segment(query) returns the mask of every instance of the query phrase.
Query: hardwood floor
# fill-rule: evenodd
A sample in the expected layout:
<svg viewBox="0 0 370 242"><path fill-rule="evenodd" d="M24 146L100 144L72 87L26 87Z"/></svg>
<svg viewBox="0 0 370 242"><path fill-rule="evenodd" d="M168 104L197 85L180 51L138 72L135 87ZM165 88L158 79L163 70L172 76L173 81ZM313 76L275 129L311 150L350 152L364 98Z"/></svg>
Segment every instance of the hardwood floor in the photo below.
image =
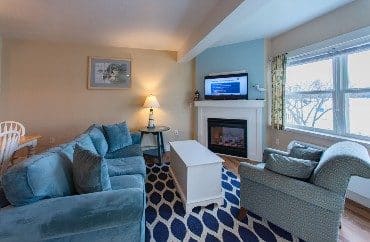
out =
<svg viewBox="0 0 370 242"><path fill-rule="evenodd" d="M339 241L344 242L366 242L370 241L370 209L363 206L349 199L346 199L345 209L342 218L342 226L340 230L339 237ZM238 167L240 161L246 161L250 163L255 163L248 160L226 156L222 156L225 161L224 166L238 175Z"/></svg>
<svg viewBox="0 0 370 242"><path fill-rule="evenodd" d="M342 218L342 226L340 230L339 237L340 242L370 242L370 209L363 206L351 200L347 199L346 201L345 208ZM228 156L222 156L225 161L224 166L239 176L238 170L239 162L244 161L251 163L256 163L246 159L237 158ZM162 160L167 162L170 160L168 151L163 155ZM152 158L146 157L146 162L154 162L157 160Z"/></svg>

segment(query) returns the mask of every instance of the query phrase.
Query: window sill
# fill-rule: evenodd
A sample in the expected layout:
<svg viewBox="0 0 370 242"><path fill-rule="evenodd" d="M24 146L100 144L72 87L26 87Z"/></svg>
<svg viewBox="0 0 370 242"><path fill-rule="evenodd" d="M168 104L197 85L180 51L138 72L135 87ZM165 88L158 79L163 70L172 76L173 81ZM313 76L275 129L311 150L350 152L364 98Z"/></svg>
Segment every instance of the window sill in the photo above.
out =
<svg viewBox="0 0 370 242"><path fill-rule="evenodd" d="M283 130L285 131L298 134L302 134L310 136L314 138L320 138L325 139L329 141L335 142L346 141L350 141L359 143L363 145L368 149L370 149L370 141L366 140L349 137L336 135L320 132L311 131L295 128L287 127Z"/></svg>

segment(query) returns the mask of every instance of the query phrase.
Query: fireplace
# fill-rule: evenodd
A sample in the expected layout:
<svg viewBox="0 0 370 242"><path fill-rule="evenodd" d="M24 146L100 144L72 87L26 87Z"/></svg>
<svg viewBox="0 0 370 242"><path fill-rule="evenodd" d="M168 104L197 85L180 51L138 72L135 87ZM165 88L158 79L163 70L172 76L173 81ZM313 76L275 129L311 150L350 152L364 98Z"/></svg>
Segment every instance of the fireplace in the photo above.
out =
<svg viewBox="0 0 370 242"><path fill-rule="evenodd" d="M213 151L217 153L225 154L243 157L247 157L247 120L235 119L226 119L212 118L208 118L208 148Z"/></svg>

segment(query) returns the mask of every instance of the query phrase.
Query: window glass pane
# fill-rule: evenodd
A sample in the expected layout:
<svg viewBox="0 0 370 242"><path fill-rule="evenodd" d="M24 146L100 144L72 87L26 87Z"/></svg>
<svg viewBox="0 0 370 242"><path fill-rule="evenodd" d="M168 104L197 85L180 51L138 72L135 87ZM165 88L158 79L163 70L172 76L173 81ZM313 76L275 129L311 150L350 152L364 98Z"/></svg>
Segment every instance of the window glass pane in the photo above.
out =
<svg viewBox="0 0 370 242"><path fill-rule="evenodd" d="M333 80L332 59L325 60L293 66L288 66L286 73L286 92L310 91L323 90L333 90Z"/></svg>
<svg viewBox="0 0 370 242"><path fill-rule="evenodd" d="M286 113L286 125L305 127L312 129L316 128L328 130L333 130L333 97L332 93L307 94L287 93L285 97Z"/></svg>
<svg viewBox="0 0 370 242"><path fill-rule="evenodd" d="M348 55L348 67L349 87L352 88L370 88L370 50L366 51L365 51Z"/></svg>
<svg viewBox="0 0 370 242"><path fill-rule="evenodd" d="M369 113L370 101L370 92L368 93L348 93L346 96L346 102L348 106L348 126L347 128L349 133L352 134L366 136L370 136L370 117Z"/></svg>

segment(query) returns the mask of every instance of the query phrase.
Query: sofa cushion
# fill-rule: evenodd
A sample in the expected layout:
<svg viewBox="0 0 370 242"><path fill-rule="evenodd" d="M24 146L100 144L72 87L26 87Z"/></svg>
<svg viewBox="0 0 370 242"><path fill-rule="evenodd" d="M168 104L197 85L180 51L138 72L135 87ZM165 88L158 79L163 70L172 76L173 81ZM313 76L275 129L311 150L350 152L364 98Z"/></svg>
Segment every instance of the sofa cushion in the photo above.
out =
<svg viewBox="0 0 370 242"><path fill-rule="evenodd" d="M75 185L76 191L80 194L105 191L111 190L111 186L109 177L108 172L107 164L104 158L97 154L85 149L78 144L76 144L73 157L73 180Z"/></svg>
<svg viewBox="0 0 370 242"><path fill-rule="evenodd" d="M110 153L105 154L105 158L111 159L122 158L130 157L135 156L143 156L142 149L141 151L141 146L138 144L134 144L122 148Z"/></svg>
<svg viewBox="0 0 370 242"><path fill-rule="evenodd" d="M127 125L125 121L122 123L115 124L109 125L103 125L103 127L106 137L108 144L108 152L113 152L124 147L132 144L132 139Z"/></svg>
<svg viewBox="0 0 370 242"><path fill-rule="evenodd" d="M129 175L115 176L110 178L111 186L112 186L112 190L126 189L129 188L138 188L142 190L144 190L144 180L142 176L138 174L134 174L136 175Z"/></svg>
<svg viewBox="0 0 370 242"><path fill-rule="evenodd" d="M22 162L10 168L2 177L2 183L5 194L9 202L14 206L20 206L32 203L43 199L66 196L74 194L74 189L72 177L72 163L56 152L48 152L33 156Z"/></svg>
<svg viewBox="0 0 370 242"><path fill-rule="evenodd" d="M60 153L70 160L72 163L73 161L73 155L75 147L76 144L80 145L83 149L89 150L94 153L97 154L99 154L98 153L92 141L92 140L88 134L82 134L70 142L66 144L60 145L61 149Z"/></svg>
<svg viewBox="0 0 370 242"><path fill-rule="evenodd" d="M313 171L318 164L317 162L313 161L300 159L286 156L278 154L270 154L266 162L265 168L277 173L287 176L295 178L304 179L308 179L311 175Z"/></svg>
<svg viewBox="0 0 370 242"><path fill-rule="evenodd" d="M296 143L291 149L289 155L290 156L296 158L307 160L310 160L318 162L320 159L324 151L322 149L318 149L300 144L298 143Z"/></svg>
<svg viewBox="0 0 370 242"><path fill-rule="evenodd" d="M0 185L0 208L6 207L6 206L10 205L9 201L7 200L4 192L2 187Z"/></svg>
<svg viewBox="0 0 370 242"><path fill-rule="evenodd" d="M103 132L101 128L98 128L95 124L87 133L90 137L99 155L104 156L105 156L108 150L108 144L106 140Z"/></svg>
<svg viewBox="0 0 370 242"><path fill-rule="evenodd" d="M141 156L136 156L134 157L123 158L113 159L106 159L106 160L108 164L108 169L109 175L110 177L115 176L127 175L136 174L140 174L144 179L146 175L146 168L144 158Z"/></svg>

